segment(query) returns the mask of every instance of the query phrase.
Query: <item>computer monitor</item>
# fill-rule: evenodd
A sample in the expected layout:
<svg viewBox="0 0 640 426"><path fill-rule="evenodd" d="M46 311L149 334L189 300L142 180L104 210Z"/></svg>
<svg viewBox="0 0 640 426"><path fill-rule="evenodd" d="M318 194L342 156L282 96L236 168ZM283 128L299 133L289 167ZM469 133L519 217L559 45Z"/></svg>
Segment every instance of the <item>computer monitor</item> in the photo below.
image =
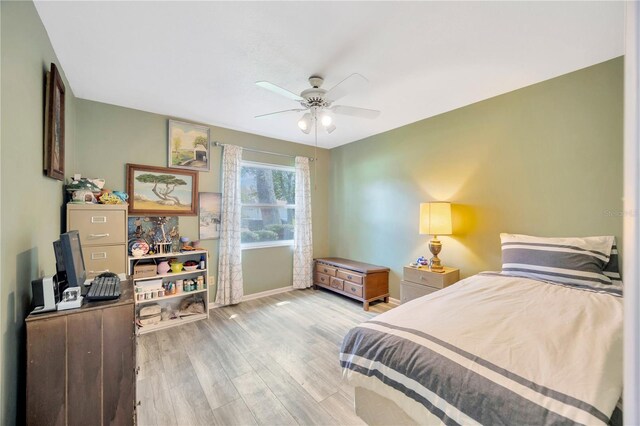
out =
<svg viewBox="0 0 640 426"><path fill-rule="evenodd" d="M56 262L56 268L57 276L61 279L66 280L66 268L64 262L64 258L62 250L62 245L60 239L53 242L54 253Z"/></svg>
<svg viewBox="0 0 640 426"><path fill-rule="evenodd" d="M60 240L61 244L63 261L66 272L68 285L72 287L82 286L86 279L86 274L80 239L78 231L70 231L60 235Z"/></svg>
<svg viewBox="0 0 640 426"><path fill-rule="evenodd" d="M53 245L56 263L56 274L53 281L54 289L54 295L56 303L59 301L62 293L68 286L66 271L62 249L61 240L53 241Z"/></svg>

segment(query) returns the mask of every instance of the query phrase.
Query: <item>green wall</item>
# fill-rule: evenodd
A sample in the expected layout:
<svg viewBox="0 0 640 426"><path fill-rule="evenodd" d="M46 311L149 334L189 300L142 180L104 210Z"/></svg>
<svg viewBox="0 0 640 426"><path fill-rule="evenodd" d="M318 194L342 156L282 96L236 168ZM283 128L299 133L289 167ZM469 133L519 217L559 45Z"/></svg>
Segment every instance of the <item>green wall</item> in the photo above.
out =
<svg viewBox="0 0 640 426"><path fill-rule="evenodd" d="M31 295L30 281L44 275L52 275L55 271L52 241L58 238L61 226L61 208L63 201L63 183L43 176L43 142L45 91L45 76L51 62L59 63L32 2L4 2L0 2L1 52L1 148L0 152L1 186L1 254L0 313L2 332L0 343L1 404L0 425L20 423L24 416L24 389L25 335L24 318L28 313ZM66 90L66 155L65 162L67 175L73 171L75 162L75 99L68 82L64 79Z"/></svg>
<svg viewBox="0 0 640 426"><path fill-rule="evenodd" d="M100 177L106 179L106 188L126 190L125 163L133 163L160 166L167 166L167 143L168 121L170 117L96 102L78 99L77 104L77 132L78 136L76 172L89 177ZM288 246L243 250L244 293L249 294L284 287L292 284L292 248ZM312 193L312 202L314 254L318 256L328 256L328 225L327 186L330 154L328 150L318 148L317 188ZM211 126L211 140L245 147L293 155L314 156L314 147ZM199 173L199 191L220 192L221 158L222 148L211 147L212 171ZM180 234L195 240L198 236L198 216L179 218ZM293 165L293 159L246 152L243 157L248 160L276 164ZM204 240L201 244L211 252L212 266L217 267L218 240ZM311 179L313 188L315 175L312 167ZM211 299L216 295L212 288Z"/></svg>
<svg viewBox="0 0 640 426"><path fill-rule="evenodd" d="M331 150L332 163L329 188L330 210L330 253L334 255L387 266L392 269L390 284L392 297L398 298L403 266L428 252L428 236L418 234L419 202L440 200L453 202L454 235L442 237L443 249L440 257L446 265L460 268L463 278L484 270L499 270L501 263L499 232L507 232L551 236L615 235L620 241L622 230L623 80L623 58L618 58Z"/></svg>

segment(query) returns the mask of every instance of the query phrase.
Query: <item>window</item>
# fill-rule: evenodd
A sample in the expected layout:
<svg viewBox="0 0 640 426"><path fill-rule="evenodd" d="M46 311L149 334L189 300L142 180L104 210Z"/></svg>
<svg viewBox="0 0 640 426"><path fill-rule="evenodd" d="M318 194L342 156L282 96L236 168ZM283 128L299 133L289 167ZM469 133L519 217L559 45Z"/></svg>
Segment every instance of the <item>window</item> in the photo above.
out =
<svg viewBox="0 0 640 426"><path fill-rule="evenodd" d="M289 245L293 244L294 228L295 200L295 171L293 167L277 166L243 161L241 170L242 231L241 235L242 247L247 248Z"/></svg>

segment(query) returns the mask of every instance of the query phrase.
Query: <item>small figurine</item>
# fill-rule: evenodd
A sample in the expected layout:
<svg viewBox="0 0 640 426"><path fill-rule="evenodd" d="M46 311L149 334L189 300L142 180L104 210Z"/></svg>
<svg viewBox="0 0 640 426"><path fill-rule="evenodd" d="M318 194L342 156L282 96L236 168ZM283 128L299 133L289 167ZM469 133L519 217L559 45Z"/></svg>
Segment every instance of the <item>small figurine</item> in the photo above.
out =
<svg viewBox="0 0 640 426"><path fill-rule="evenodd" d="M123 203L127 201L129 197L128 194L125 193L121 191L112 191L113 195L121 199Z"/></svg>
<svg viewBox="0 0 640 426"><path fill-rule="evenodd" d="M428 266L429 264L429 260L423 256L421 256L416 260L416 264L417 264L420 266Z"/></svg>

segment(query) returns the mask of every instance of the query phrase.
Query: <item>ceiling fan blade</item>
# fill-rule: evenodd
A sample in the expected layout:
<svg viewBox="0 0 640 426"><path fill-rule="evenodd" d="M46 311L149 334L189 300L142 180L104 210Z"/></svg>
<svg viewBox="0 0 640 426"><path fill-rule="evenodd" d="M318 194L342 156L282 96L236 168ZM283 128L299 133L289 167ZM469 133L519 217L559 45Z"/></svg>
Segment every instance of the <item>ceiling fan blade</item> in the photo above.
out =
<svg viewBox="0 0 640 426"><path fill-rule="evenodd" d="M290 99L297 101L304 101L304 99L298 95L288 90L267 81L259 81L254 84L260 87Z"/></svg>
<svg viewBox="0 0 640 426"><path fill-rule="evenodd" d="M305 109L291 109L287 110L280 111L264 114L258 115L253 118L261 119L264 118L268 118L275 115L280 114L291 112L298 112L305 111Z"/></svg>
<svg viewBox="0 0 640 426"><path fill-rule="evenodd" d="M325 96L328 101L333 102L343 97L349 93L357 91L368 84L368 80L365 77L358 73L353 73L334 86L327 92Z"/></svg>
<svg viewBox="0 0 640 426"><path fill-rule="evenodd" d="M345 106L340 105L338 106L334 106L330 108L335 114L345 115L350 116L371 119L375 119L380 115L380 111L376 110L361 108L357 107Z"/></svg>

